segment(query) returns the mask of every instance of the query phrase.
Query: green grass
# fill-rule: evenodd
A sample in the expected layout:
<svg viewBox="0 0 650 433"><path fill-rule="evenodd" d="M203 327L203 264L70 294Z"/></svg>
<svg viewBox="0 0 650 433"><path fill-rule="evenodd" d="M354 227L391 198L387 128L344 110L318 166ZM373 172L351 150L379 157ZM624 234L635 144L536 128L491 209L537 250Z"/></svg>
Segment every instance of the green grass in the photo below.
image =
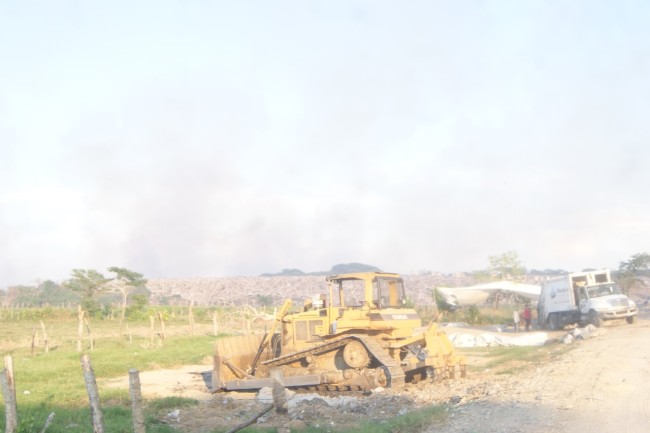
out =
<svg viewBox="0 0 650 433"><path fill-rule="evenodd" d="M570 346L555 344L540 346L523 346L501 347L471 348L462 349L462 353L469 357L474 357L479 361L474 365L469 367L469 371L483 371L487 369L493 370L497 374L514 374L521 370L522 367L541 364L571 349Z"/></svg>
<svg viewBox="0 0 650 433"><path fill-rule="evenodd" d="M57 350L32 356L26 351L18 350L13 354L13 358L18 404L35 404L52 399L67 406L78 406L86 403L87 397L80 360L81 354L75 351ZM93 369L98 380L127 375L131 367L143 371L157 368L179 366L185 364L200 363L202 359L212 353L214 337L203 336L193 337L169 337L160 348L147 348L127 341L97 340L95 350L86 351L90 356ZM127 397L126 391L111 390L101 393L104 398L122 400Z"/></svg>
<svg viewBox="0 0 650 433"><path fill-rule="evenodd" d="M525 362L532 361L539 359L540 353L540 348L535 346L516 346L514 347L498 347L492 348L490 355L492 359L486 364L486 368L492 368L513 361Z"/></svg>
<svg viewBox="0 0 650 433"><path fill-rule="evenodd" d="M51 433L86 433L92 430L92 422L89 408L69 408L57 405L44 404L33 407L21 407L18 412L19 422L17 433L39 433L43 427L50 413L55 412L54 421L46 432ZM133 432L133 427L130 408L121 406L102 407L103 421L106 432L129 433ZM147 433L178 433L176 430L158 421L149 414L146 420ZM0 422L0 426L4 432L4 418Z"/></svg>
<svg viewBox="0 0 650 433"><path fill-rule="evenodd" d="M114 321L91 321L95 348L89 351L89 340L84 336L82 353L76 350L77 329L76 320L51 321L45 324L51 350L44 353L42 339L38 340L38 345L32 354L31 346L32 334L36 328L39 338L41 333L40 322L21 321L4 321L0 333L0 355L12 355L15 380L19 425L18 433L40 432L49 414L55 412L55 418L47 433L84 433L92 430L89 405L80 359L83 352L89 354L98 385L105 428L107 432L132 432L131 408L127 390L102 388L103 380L126 375L133 368L143 371L192 364L198 364L213 353L215 337L205 331L211 327L207 322L191 337L189 325L182 321L168 323L166 330L167 338L163 341L158 335L151 341L149 322L131 323L129 331L123 329ZM176 431L155 419L164 416L169 409L199 403L190 399L168 398L144 402L148 433L168 433ZM0 415L0 431L4 431L5 416ZM4 400L0 392L0 409L4 414ZM128 336L131 332L131 343Z"/></svg>
<svg viewBox="0 0 650 433"><path fill-rule="evenodd" d="M441 320L445 322L463 322L473 325L512 324L512 308L503 308L481 307L471 306L473 307L462 308L453 312L447 311L444 312Z"/></svg>

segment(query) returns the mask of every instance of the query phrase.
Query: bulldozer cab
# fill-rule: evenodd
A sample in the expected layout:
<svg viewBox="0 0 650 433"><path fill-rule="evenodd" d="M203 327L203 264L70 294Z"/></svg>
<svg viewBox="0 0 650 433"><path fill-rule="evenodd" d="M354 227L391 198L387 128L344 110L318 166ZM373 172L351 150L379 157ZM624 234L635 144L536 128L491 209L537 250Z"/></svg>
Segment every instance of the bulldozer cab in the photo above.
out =
<svg viewBox="0 0 650 433"><path fill-rule="evenodd" d="M422 325L413 309L407 309L404 287L402 278L397 274L370 272L333 275L326 278L330 295L320 294L305 300L302 312L284 317L282 330L283 342L294 350L307 346L317 340L330 338L345 333L357 332L366 333L384 333L394 338L411 334L413 329Z"/></svg>
<svg viewBox="0 0 650 433"><path fill-rule="evenodd" d="M356 273L342 274L326 277L329 289L330 305L322 314L326 315L327 325L324 329L330 336L345 333L358 332L375 335L384 334L386 338L400 338L406 335L410 335L414 329L421 326L421 322L415 311L407 306L403 282L399 274L375 272Z"/></svg>
<svg viewBox="0 0 650 433"><path fill-rule="evenodd" d="M330 289L330 298L334 306L343 308L381 309L386 308L403 308L407 302L402 278L396 274L367 272L365 273L354 273L331 276L327 278Z"/></svg>

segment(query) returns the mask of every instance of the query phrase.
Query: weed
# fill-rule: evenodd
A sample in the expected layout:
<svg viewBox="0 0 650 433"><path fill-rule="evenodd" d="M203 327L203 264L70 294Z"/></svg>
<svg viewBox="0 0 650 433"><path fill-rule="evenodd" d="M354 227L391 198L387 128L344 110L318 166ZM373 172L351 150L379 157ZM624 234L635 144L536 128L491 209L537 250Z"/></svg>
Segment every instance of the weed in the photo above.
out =
<svg viewBox="0 0 650 433"><path fill-rule="evenodd" d="M521 346L501 347L467 348L462 350L465 355L484 360L469 368L473 371L489 369L494 370L495 374L514 374L526 366L535 365L545 362L561 353L568 351L571 347L564 345L551 344L543 346Z"/></svg>
<svg viewBox="0 0 650 433"><path fill-rule="evenodd" d="M189 398L179 397L172 396L158 399L149 402L148 406L149 410L158 412L159 411L163 411L195 405L199 403L198 400Z"/></svg>

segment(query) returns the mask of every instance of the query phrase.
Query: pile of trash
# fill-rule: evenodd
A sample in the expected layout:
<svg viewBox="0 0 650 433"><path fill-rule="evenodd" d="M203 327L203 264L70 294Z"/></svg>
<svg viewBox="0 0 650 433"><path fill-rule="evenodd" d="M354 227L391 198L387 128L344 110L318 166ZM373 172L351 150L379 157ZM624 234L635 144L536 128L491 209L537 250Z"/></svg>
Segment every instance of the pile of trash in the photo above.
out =
<svg viewBox="0 0 650 433"><path fill-rule="evenodd" d="M577 340L587 339L603 335L607 332L602 328L598 328L591 324L590 324L582 328L576 328L566 334L562 339L563 344L571 344Z"/></svg>
<svg viewBox="0 0 650 433"><path fill-rule="evenodd" d="M549 334L546 332L532 332L512 333L506 325L493 325L484 329L484 332L464 333L466 332L447 332L448 337L454 346L458 348L491 347L504 346L502 347L515 346L543 346L549 342ZM577 340L593 338L602 335L606 332L603 328L598 328L590 324L582 328L576 327L561 338L553 341L560 341L566 344L571 344ZM470 326L465 323L453 323L442 326L453 328L461 328Z"/></svg>

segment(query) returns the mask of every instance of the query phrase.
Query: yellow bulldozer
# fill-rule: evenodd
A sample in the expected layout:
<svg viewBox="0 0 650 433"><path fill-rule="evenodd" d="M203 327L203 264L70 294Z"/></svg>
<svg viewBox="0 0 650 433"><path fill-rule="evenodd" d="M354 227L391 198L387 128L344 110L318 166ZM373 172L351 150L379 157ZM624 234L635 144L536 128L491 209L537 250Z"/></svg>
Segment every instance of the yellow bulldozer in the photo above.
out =
<svg viewBox="0 0 650 433"><path fill-rule="evenodd" d="M466 362L464 357L455 353L452 343L433 321L425 327L414 309L408 306L402 277L396 273L365 272L335 275L327 277L329 293L306 300L300 312L289 313L292 303L289 298L276 313L274 323L266 334L222 338L216 342L212 380L213 391L254 390L272 385L271 373L274 369L286 387L333 391L366 390L382 387L401 387L406 382L413 382L427 378L453 378L457 369L465 376Z"/></svg>

